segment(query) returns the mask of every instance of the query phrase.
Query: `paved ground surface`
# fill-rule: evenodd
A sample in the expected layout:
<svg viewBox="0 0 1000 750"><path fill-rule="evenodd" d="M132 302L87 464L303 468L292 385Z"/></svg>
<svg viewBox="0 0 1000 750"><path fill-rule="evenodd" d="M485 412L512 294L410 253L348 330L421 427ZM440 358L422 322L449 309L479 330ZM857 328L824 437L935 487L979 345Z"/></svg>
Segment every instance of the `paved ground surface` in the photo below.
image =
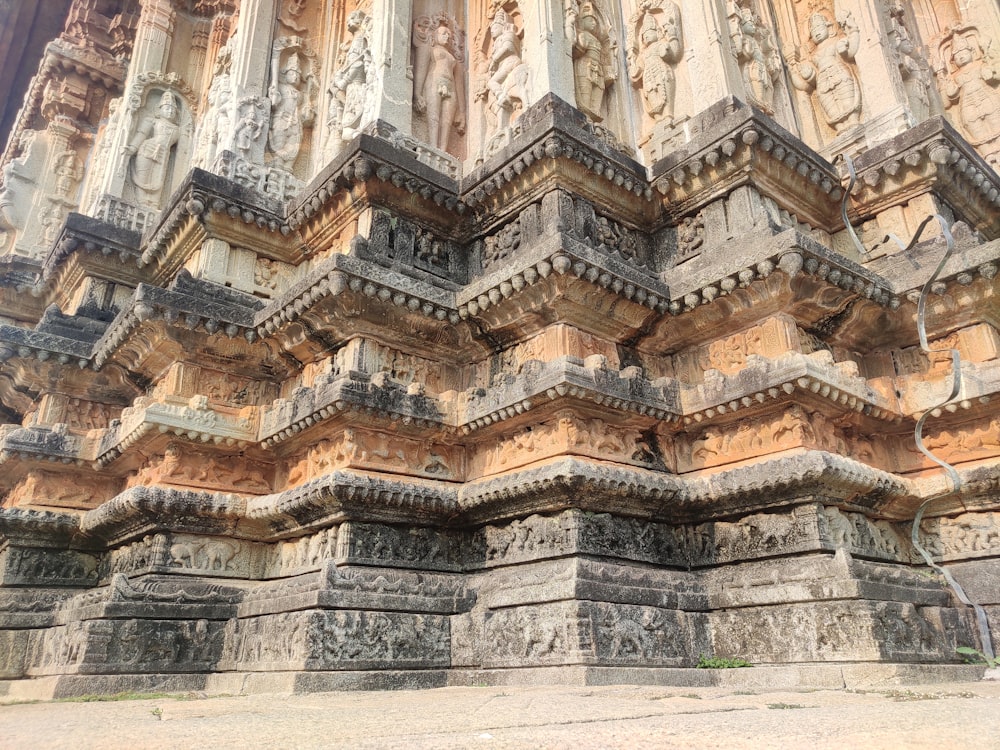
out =
<svg viewBox="0 0 1000 750"><path fill-rule="evenodd" d="M0 706L0 748L127 748L131 750L201 748L484 748L726 748L809 748L934 748L1000 748L1000 681L854 690L755 692L715 688L607 687L456 687L416 691L206 697L198 694L115 701L42 702Z"/></svg>

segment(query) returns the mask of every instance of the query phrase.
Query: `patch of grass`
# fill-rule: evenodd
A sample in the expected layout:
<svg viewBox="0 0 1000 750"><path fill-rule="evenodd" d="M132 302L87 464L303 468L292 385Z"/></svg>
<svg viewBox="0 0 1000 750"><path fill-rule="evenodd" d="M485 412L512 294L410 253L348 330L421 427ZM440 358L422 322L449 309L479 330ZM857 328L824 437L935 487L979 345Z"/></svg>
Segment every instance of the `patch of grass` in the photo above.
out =
<svg viewBox="0 0 1000 750"><path fill-rule="evenodd" d="M703 697L697 694L683 694L679 697L693 699L699 699L699 700Z"/></svg>
<svg viewBox="0 0 1000 750"><path fill-rule="evenodd" d="M806 707L800 704L794 704L786 703L780 702L782 703L773 703L767 704L767 708L772 709L799 709Z"/></svg>
<svg viewBox="0 0 1000 750"><path fill-rule="evenodd" d="M701 654L695 668L704 669L723 669L753 667L751 663L741 658L709 657Z"/></svg>
<svg viewBox="0 0 1000 750"><path fill-rule="evenodd" d="M956 652L961 655L967 663L976 664L984 664L990 668L995 668L1000 667L1000 657L989 657L982 652L971 647L961 646L956 649Z"/></svg>
<svg viewBox="0 0 1000 750"><path fill-rule="evenodd" d="M163 719L162 718L163 711L161 707L155 707L151 710L151 714L159 719Z"/></svg>

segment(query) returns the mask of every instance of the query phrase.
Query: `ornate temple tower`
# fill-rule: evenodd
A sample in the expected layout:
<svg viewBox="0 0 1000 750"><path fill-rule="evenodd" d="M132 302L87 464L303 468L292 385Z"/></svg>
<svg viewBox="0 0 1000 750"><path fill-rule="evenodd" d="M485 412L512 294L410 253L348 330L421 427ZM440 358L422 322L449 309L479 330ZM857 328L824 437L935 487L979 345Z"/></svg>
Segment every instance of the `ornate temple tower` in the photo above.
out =
<svg viewBox="0 0 1000 750"><path fill-rule="evenodd" d="M748 659L776 686L793 672L768 667L799 663L798 684L964 673L955 648L989 649L1000 622L1000 288L1000 11L994 1L744 0L72 0L61 33L46 46L0 160L0 668L10 693L32 696L149 688L218 690L422 686L513 680L711 682L712 674L679 672L705 655Z"/></svg>

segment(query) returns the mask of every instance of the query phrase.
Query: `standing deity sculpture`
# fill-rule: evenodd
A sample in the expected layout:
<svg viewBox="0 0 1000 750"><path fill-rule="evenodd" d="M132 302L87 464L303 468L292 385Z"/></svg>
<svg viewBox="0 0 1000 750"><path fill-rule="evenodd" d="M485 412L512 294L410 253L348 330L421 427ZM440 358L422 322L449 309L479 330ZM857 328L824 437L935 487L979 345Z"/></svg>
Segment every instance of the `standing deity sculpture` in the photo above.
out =
<svg viewBox="0 0 1000 750"><path fill-rule="evenodd" d="M489 48L487 69L485 74L488 78L477 93L475 99L485 101L494 122L492 131L501 131L509 127L517 110L522 109L527 103L531 72L529 66L523 61L521 53L521 35L509 13L500 6L490 20L489 29Z"/></svg>
<svg viewBox="0 0 1000 750"><path fill-rule="evenodd" d="M939 61L936 73L940 82L940 89L949 108L957 107L958 119L973 146L981 146L996 141L995 147L984 149L987 157L995 160L1000 152L1000 65L981 44L978 29L971 26L955 26L947 33L939 44Z"/></svg>
<svg viewBox="0 0 1000 750"><path fill-rule="evenodd" d="M57 197L65 199L70 197L80 179L83 175L83 171L79 156L75 150L69 148L56 159L54 170L55 174L55 181L54 192Z"/></svg>
<svg viewBox="0 0 1000 750"><path fill-rule="evenodd" d="M859 48L860 38L859 29L849 12L838 15L837 24L841 32L831 36L831 30L835 25L824 13L818 12L811 15L808 22L809 36L813 50L809 61L801 62L794 55L790 69L792 83L799 90L810 93L818 104L819 111L826 123L838 133L859 123L861 114L861 87L856 70L855 56Z"/></svg>
<svg viewBox="0 0 1000 750"><path fill-rule="evenodd" d="M744 83L747 95L751 102L770 114L774 114L775 102L775 83L779 79L782 68L782 61L772 39L770 31L751 6L733 4L731 12L731 36L737 60Z"/></svg>
<svg viewBox="0 0 1000 750"><path fill-rule="evenodd" d="M617 77L618 71L613 41L599 18L596 7L593 2L585 2L577 6L575 0L569 0L566 15L567 32L571 33L576 103L578 108L596 122L603 121L603 105L606 92Z"/></svg>
<svg viewBox="0 0 1000 750"><path fill-rule="evenodd" d="M427 17L418 18L414 26L414 38L416 47L414 87L414 110L426 116L428 132L428 140L433 147L447 152L452 132L462 136L465 131L465 95L463 61L463 48L447 18L437 17L437 25L426 23Z"/></svg>
<svg viewBox="0 0 1000 750"><path fill-rule="evenodd" d="M638 25L638 32L629 45L629 77L634 87L640 90L646 114L655 121L664 120L669 124L673 121L676 81L674 67L680 60L683 52L680 11L675 3L666 0L657 4L650 0L645 0L640 6L630 25L632 32Z"/></svg>
<svg viewBox="0 0 1000 750"><path fill-rule="evenodd" d="M231 49L228 45L220 48L216 61L212 82L207 95L207 109L200 126L198 137L198 155L195 161L197 165L208 167L213 163L221 145L225 144L233 125L232 89L230 72L232 59Z"/></svg>
<svg viewBox="0 0 1000 750"><path fill-rule="evenodd" d="M901 78L915 119L921 121L930 115L930 99L928 93L931 87L931 83L928 67L918 46L914 41L906 23L904 3L894 1L889 7L890 29L890 40L894 49Z"/></svg>
<svg viewBox="0 0 1000 750"><path fill-rule="evenodd" d="M344 44L328 91L329 95L327 147L329 153L333 153L344 143L358 135L372 104L371 88L374 71L369 38L371 19L361 10L356 10L347 17L347 30L352 36L351 41Z"/></svg>
<svg viewBox="0 0 1000 750"><path fill-rule="evenodd" d="M123 150L128 159L128 178L135 189L137 202L142 206L157 207L167 182L172 152L180 137L179 106L176 95L169 91L163 91L155 114L142 117L134 134Z"/></svg>
<svg viewBox="0 0 1000 750"><path fill-rule="evenodd" d="M314 77L309 73L303 73L301 60L298 52L292 51L279 66L281 54L275 53L273 68L276 72L268 93L271 106L271 122L268 134L268 147L272 157L272 165L291 172L302 146L304 125L310 125L314 117L312 95L315 84Z"/></svg>

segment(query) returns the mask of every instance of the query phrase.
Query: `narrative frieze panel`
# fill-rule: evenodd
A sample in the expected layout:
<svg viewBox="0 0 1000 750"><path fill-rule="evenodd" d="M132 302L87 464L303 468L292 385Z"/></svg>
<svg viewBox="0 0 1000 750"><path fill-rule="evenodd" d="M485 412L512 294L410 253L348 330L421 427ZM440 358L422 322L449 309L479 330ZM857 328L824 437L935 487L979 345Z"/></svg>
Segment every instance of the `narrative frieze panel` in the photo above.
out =
<svg viewBox="0 0 1000 750"><path fill-rule="evenodd" d="M773 663L888 660L904 662L920 662L951 658L957 645L974 642L971 614L937 607L916 607L911 603L866 601L862 600L781 605L711 612L709 619L714 653L719 656L738 656L754 663Z"/></svg>
<svg viewBox="0 0 1000 750"><path fill-rule="evenodd" d="M118 488L118 481L112 477L93 475L89 469L81 469L59 472L31 469L10 491L2 503L6 507L19 507L91 509L101 504L115 495Z"/></svg>
<svg viewBox="0 0 1000 750"><path fill-rule="evenodd" d="M341 525L338 543L338 559L346 563L359 564L372 564L428 570L455 571L461 570L468 559L476 557L478 553L466 534L455 530L434 529L427 527L403 527L351 521Z"/></svg>
<svg viewBox="0 0 1000 750"><path fill-rule="evenodd" d="M851 450L844 436L844 430L820 411L809 411L795 404L784 409L781 415L760 415L753 419L747 418L730 425L710 425L697 432L678 437L678 471L685 472L724 465L797 448L825 450L840 455L849 455Z"/></svg>
<svg viewBox="0 0 1000 750"><path fill-rule="evenodd" d="M652 431L611 424L600 418L581 418L568 411L557 414L555 419L519 429L510 435L479 443L470 461L470 475L476 477L500 473L532 462L559 455L582 455L605 461L612 461L654 468L665 468L664 456L670 457L672 452L666 438Z"/></svg>
<svg viewBox="0 0 1000 750"><path fill-rule="evenodd" d="M211 575L215 577L248 578L259 578L265 564L266 548L259 544L230 538L210 537L159 532L122 546L106 554L100 571L102 580L108 580L116 574L123 573L131 576L149 572Z"/></svg>
<svg viewBox="0 0 1000 750"><path fill-rule="evenodd" d="M748 329L678 353L672 356L676 373L687 382L697 382L703 379L705 370L714 369L726 375L736 374L749 364L747 358L754 355L775 359L788 352L801 350L800 333L793 320L782 316L770 317Z"/></svg>
<svg viewBox="0 0 1000 750"><path fill-rule="evenodd" d="M255 494L267 493L272 490L272 466L236 456L231 457L219 452L192 449L178 441L171 441L166 447L163 457L153 459L128 480L128 486L147 486L167 484L173 486Z"/></svg>
<svg viewBox="0 0 1000 750"><path fill-rule="evenodd" d="M818 517L819 506L809 503L798 506L789 512L752 514L735 521L718 521L686 525L673 525L606 513L567 511L551 516L535 515L501 524L488 524L477 533L485 568L561 556L572 553L625 559L679 568L696 567L812 551L828 548L821 534ZM857 548L873 555L871 548L858 541ZM476 559L470 550L469 562Z"/></svg>
<svg viewBox="0 0 1000 750"><path fill-rule="evenodd" d="M924 520L921 526L922 534L921 540L923 545L936 557L949 561L988 557L1000 555L1000 512L986 512L982 513L966 513L953 517L944 517Z"/></svg>
<svg viewBox="0 0 1000 750"><path fill-rule="evenodd" d="M0 555L0 574L4 585L22 585L41 586L46 585L69 586L91 586L97 583L100 558L94 554L70 550L58 550L20 547L9 545Z"/></svg>
<svg viewBox="0 0 1000 750"><path fill-rule="evenodd" d="M223 622L208 620L150 620L133 618L121 620L76 621L32 634L29 674L36 675L76 673L83 674L107 673L176 672L206 671L212 668L219 658L223 641Z"/></svg>
<svg viewBox="0 0 1000 750"><path fill-rule="evenodd" d="M175 362L157 382L149 394L153 399L164 401L171 397L178 397L188 400L196 396L206 396L210 404L216 406L243 407L249 405L256 405L274 397L274 386L269 383L218 370L198 366L188 362Z"/></svg>
<svg viewBox="0 0 1000 750"><path fill-rule="evenodd" d="M439 615L350 610L330 611L309 610L241 619L231 618L225 625L225 643L220 667L233 669L274 670L297 669L381 669L447 666L449 633L447 617Z"/></svg>
<svg viewBox="0 0 1000 750"><path fill-rule="evenodd" d="M464 477L464 456L461 448L393 434L349 427L340 431L338 437L322 440L310 446L305 454L298 458L290 460L287 482L288 486L294 486L321 477L339 468L354 468L383 471L441 479L458 480Z"/></svg>
<svg viewBox="0 0 1000 750"><path fill-rule="evenodd" d="M120 414L122 407L54 393L43 394L34 417L34 423L38 425L49 426L59 423L64 424L71 430L85 433L91 430L107 428L111 420Z"/></svg>

